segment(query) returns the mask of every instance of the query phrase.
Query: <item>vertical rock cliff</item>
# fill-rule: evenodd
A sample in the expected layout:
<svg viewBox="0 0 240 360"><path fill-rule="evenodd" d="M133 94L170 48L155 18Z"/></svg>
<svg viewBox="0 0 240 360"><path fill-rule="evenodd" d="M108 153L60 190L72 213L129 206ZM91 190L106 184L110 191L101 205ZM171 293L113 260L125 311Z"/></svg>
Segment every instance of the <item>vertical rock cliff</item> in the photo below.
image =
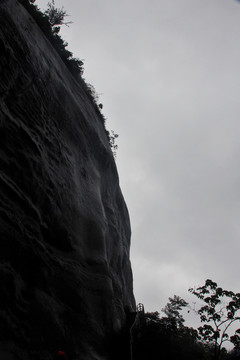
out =
<svg viewBox="0 0 240 360"><path fill-rule="evenodd" d="M73 77L49 42L30 15L17 0L0 0L0 287L0 359L51 360L58 349L65 351L70 359L117 359L125 354L127 340L128 314L136 310L132 287L132 273L129 259L130 227L128 212L119 185L118 174L101 118L86 93L82 79Z"/></svg>

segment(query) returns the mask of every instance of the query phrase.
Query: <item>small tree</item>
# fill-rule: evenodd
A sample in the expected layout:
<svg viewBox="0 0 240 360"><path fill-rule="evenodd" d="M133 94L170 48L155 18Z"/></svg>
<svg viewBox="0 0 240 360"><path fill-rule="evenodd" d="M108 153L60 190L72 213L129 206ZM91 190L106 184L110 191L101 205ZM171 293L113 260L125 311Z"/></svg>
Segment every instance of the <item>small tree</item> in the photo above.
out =
<svg viewBox="0 0 240 360"><path fill-rule="evenodd" d="M237 348L240 344L240 328L235 331L234 335L230 336L228 332L234 323L240 321L240 293L235 293L231 291L224 290L211 280L207 279L204 286L199 287L196 289L190 288L189 291L205 303L197 312L199 314L201 322L205 325L199 327L198 330L200 338L206 342L214 344L214 359L216 360L220 358L221 351L223 343L229 341Z"/></svg>
<svg viewBox="0 0 240 360"><path fill-rule="evenodd" d="M168 319L168 320L174 323L176 327L180 327L183 326L184 321L185 321L183 317L180 313L180 312L184 306L185 308L188 304L185 300L180 297L176 295L172 298L170 296L169 301L166 305L162 310L163 314L164 312Z"/></svg>
<svg viewBox="0 0 240 360"><path fill-rule="evenodd" d="M50 1L52 2L48 2L47 7L48 5L46 12L45 10L45 15L47 15L49 22L52 28L54 33L58 33L60 31L60 27L61 25L65 25L67 26L72 23L72 21L66 22L65 19L68 15L62 6L62 8L57 8L55 5L55 0Z"/></svg>

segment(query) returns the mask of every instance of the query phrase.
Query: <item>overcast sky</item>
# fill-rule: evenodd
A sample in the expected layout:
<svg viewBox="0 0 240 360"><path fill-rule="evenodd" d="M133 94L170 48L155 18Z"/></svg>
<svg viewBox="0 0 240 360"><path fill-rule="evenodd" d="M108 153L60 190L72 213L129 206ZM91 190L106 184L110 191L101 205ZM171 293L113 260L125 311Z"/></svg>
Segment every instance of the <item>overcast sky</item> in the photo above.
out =
<svg viewBox="0 0 240 360"><path fill-rule="evenodd" d="M69 50L85 62L84 79L95 87L103 104L103 113L107 119L106 126L119 134L117 160L121 186L130 214L132 230L131 258L133 271L136 302L143 302L147 311L159 311L166 304L168 297L177 294L190 301L196 300L187 293L189 287L203 285L205 279L210 278L226 289L240 291L240 144L240 2L230 0L54 0L57 7L64 6L73 22L69 28L62 28L61 34L69 43ZM46 7L47 0L36 0L41 9Z"/></svg>

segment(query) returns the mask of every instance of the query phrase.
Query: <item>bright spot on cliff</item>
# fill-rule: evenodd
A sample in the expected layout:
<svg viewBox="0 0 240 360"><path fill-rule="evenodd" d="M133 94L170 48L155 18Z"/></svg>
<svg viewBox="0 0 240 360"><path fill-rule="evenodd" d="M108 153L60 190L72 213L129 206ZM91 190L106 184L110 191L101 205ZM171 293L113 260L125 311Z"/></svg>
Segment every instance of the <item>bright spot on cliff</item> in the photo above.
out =
<svg viewBox="0 0 240 360"><path fill-rule="evenodd" d="M100 102L104 104L103 112L107 118L106 125L120 135L117 162L122 190L130 213L132 228L132 238L131 257L134 275L134 289L137 302L143 302L148 311L160 310L165 304L169 296L178 295L188 297L188 287L202 285L207 278L211 278L224 288L239 292L240 204L240 169L239 165L240 149L239 97L240 89L240 7L237 1L221 0L154 0L92 1L56 0L57 7L64 6L73 22L69 28L63 28L62 33L75 57L85 60L85 78L101 93ZM37 0L39 6L45 6L48 0Z"/></svg>

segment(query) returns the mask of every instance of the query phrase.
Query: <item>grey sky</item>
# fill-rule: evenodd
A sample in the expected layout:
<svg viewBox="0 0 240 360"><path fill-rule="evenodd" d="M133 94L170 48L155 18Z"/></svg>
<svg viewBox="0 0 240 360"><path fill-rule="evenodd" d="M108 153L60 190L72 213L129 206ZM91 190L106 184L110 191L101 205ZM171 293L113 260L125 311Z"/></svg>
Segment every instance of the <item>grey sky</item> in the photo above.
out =
<svg viewBox="0 0 240 360"><path fill-rule="evenodd" d="M64 6L73 22L70 27L62 29L62 35L69 43L69 48L75 56L85 60L84 78L95 87L104 106L103 112L107 119L107 127L120 135L118 143L117 162L122 190L130 213L132 229L131 259L133 268L135 297L137 302L143 302L148 311L160 310L166 303L168 297L176 294L188 299L187 288L202 284L206 278L210 278L226 288L239 291L240 207L240 170L239 166L240 144L240 100L240 5L237 1L227 0L118 0L54 0L58 7ZM39 7L46 7L47 0L38 0Z"/></svg>

